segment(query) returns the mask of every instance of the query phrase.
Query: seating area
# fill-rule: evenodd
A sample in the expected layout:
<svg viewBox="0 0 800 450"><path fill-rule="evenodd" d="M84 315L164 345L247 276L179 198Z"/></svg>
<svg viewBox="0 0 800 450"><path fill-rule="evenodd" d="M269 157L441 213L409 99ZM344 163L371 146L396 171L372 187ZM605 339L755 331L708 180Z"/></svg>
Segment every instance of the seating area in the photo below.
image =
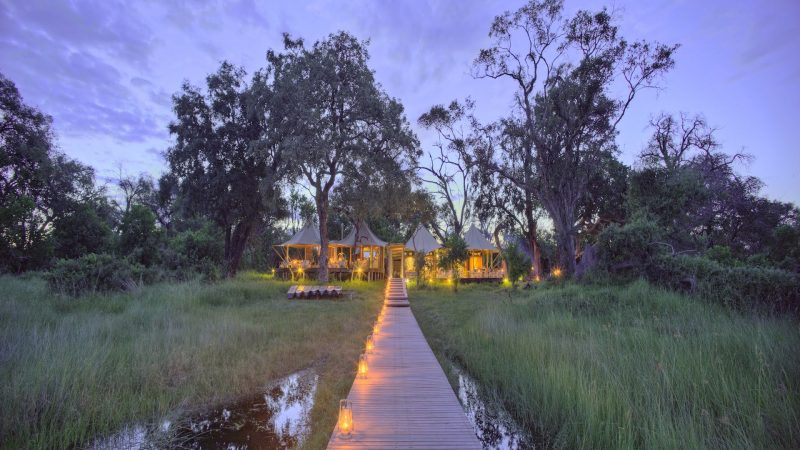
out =
<svg viewBox="0 0 800 450"><path fill-rule="evenodd" d="M341 297L343 292L342 286L335 286L331 285L323 286L314 286L292 285L287 292L287 299L304 299L328 297L335 298Z"/></svg>

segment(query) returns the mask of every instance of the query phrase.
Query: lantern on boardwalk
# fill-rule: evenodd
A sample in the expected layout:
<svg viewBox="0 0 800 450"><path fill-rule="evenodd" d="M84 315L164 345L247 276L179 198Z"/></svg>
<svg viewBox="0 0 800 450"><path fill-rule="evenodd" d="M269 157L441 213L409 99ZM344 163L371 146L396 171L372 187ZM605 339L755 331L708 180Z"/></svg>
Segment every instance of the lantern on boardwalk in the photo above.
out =
<svg viewBox="0 0 800 450"><path fill-rule="evenodd" d="M367 359L367 355L365 354L361 354L359 358L357 371L358 373L358 377L364 379L367 377L368 367Z"/></svg>
<svg viewBox="0 0 800 450"><path fill-rule="evenodd" d="M339 416L338 421L339 433L341 437L349 438L351 435L354 428L352 409L352 405L350 401L346 399L341 399L339 407Z"/></svg>
<svg viewBox="0 0 800 450"><path fill-rule="evenodd" d="M373 352L375 343L374 342L374 338L372 334L370 334L367 339L366 344L366 353L371 353Z"/></svg>
<svg viewBox="0 0 800 450"><path fill-rule="evenodd" d="M376 321L373 326L373 335L377 336L380 332L380 323Z"/></svg>

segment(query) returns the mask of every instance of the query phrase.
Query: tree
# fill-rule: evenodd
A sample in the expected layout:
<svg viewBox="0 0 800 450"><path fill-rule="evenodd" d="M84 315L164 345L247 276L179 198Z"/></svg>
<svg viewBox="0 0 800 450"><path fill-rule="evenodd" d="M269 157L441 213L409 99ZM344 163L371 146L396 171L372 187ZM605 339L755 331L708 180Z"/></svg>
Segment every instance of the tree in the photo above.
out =
<svg viewBox="0 0 800 450"><path fill-rule="evenodd" d="M531 263L530 258L523 252L519 249L516 243L509 243L503 251L503 256L505 260L508 272L509 279L512 285L512 289L516 289L519 279L528 274Z"/></svg>
<svg viewBox="0 0 800 450"><path fill-rule="evenodd" d="M478 190L478 179L475 173L477 169L474 162L475 145L480 141L470 130L478 125L471 113L474 103L468 99L464 105L456 101L451 102L447 107L443 105L435 105L427 112L421 115L417 122L425 128L435 130L439 140L434 144L436 152L430 151L427 155L429 159L426 164L420 164L418 168L423 181L433 187L433 193L440 203L440 217L444 222L443 226L437 223L432 224L434 232L441 240L448 234L462 234L466 224L472 220L475 197Z"/></svg>
<svg viewBox="0 0 800 450"><path fill-rule="evenodd" d="M312 222L316 212L314 204L305 195L293 188L292 188L288 198L288 207L290 215L290 220L292 233L296 233L304 224Z"/></svg>
<svg viewBox="0 0 800 450"><path fill-rule="evenodd" d="M93 205L88 203L77 204L73 211L55 219L53 225L53 231L52 235L54 248L54 256L63 259L74 259L90 253L105 253L111 251L113 247L113 233L109 222L101 216Z"/></svg>
<svg viewBox="0 0 800 450"><path fill-rule="evenodd" d="M328 281L328 227L331 191L342 176L358 174L378 177L382 174L366 172L380 166L373 161L396 161L401 165L412 168L418 155L418 143L405 118L402 105L381 90L368 66L369 57L365 43L344 32L340 32L314 44L311 48L306 48L302 40L294 40L285 35L285 53L268 52L268 59L275 68L276 91L280 93L282 104L289 106L286 119L291 131L282 142L283 153L289 163L288 167L304 178L312 192L319 220L321 247L319 258L319 281Z"/></svg>
<svg viewBox="0 0 800 450"><path fill-rule="evenodd" d="M795 210L792 205L761 198L759 193L763 184L756 177L739 175L734 168L738 162L750 160L750 156L742 153L728 154L723 152L714 135L714 130L701 115L691 117L683 112L677 117L663 113L651 121L653 134L640 155L640 162L643 168L632 175L629 205L632 213L643 212L654 218L666 231L666 237L674 248L701 252L715 246L729 248L735 257L743 259L750 255L768 252L773 231L778 227L791 221Z"/></svg>
<svg viewBox="0 0 800 450"><path fill-rule="evenodd" d="M159 232L156 226L156 215L147 207L140 204L134 204L129 208L128 212L123 215L120 226L119 250L122 255L130 257L135 261L145 266L151 266L158 262L159 252Z"/></svg>
<svg viewBox="0 0 800 450"><path fill-rule="evenodd" d="M535 195L545 208L553 222L562 266L567 274L573 274L575 265L576 218L579 201L584 197L598 162L615 151L613 143L617 126L637 94L643 89L655 87L660 75L673 66L672 54L678 47L642 42L630 43L619 37L612 17L605 9L597 12L580 11L566 22L562 17L563 4L561 0L533 0L515 12L509 12L495 18L489 34L495 41L491 48L482 50L475 62L475 75L482 78L511 80L516 87L514 120L522 129L520 144L522 165L533 174ZM627 92L619 98L612 98L610 86L619 79ZM507 179L516 183L524 190L532 189L518 177L509 173ZM495 162L493 167L500 172L502 167Z"/></svg>
<svg viewBox="0 0 800 450"><path fill-rule="evenodd" d="M49 262L53 251L52 232L54 222L82 208L81 204L103 195L94 185L94 173L91 168L69 158L55 149L51 117L35 108L25 104L14 83L0 74L0 270L19 272L43 267Z"/></svg>
<svg viewBox="0 0 800 450"><path fill-rule="evenodd" d="M203 215L213 221L224 231L224 255L227 276L235 275L247 242L259 223L272 219L277 210L279 183L284 171L279 146L284 131L281 124L284 113L276 110L286 105L278 104L271 80L272 67L256 71L249 84L245 80L245 70L224 61L217 72L207 76L207 93L185 82L181 92L173 96L173 108L176 118L168 127L176 143L165 153L185 212Z"/></svg>
<svg viewBox="0 0 800 450"><path fill-rule="evenodd" d="M458 292L458 287L460 280L460 270L469 257L467 243L460 234L452 234L448 236L443 245L445 250L439 260L439 265L442 269L450 272L453 285L454 292Z"/></svg>

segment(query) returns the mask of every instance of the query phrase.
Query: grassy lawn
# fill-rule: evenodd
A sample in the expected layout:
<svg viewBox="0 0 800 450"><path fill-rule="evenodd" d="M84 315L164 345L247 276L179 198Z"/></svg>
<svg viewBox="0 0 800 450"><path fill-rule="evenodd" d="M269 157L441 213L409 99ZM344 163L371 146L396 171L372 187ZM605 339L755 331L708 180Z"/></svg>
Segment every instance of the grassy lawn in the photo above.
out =
<svg viewBox="0 0 800 450"><path fill-rule="evenodd" d="M414 313L438 357L453 359L498 396L521 426L531 430L546 448L800 448L800 328L796 320L745 316L637 282L623 287L585 287L572 285L521 292L510 300L495 286L463 287L457 295L444 287L410 291Z"/></svg>
<svg viewBox="0 0 800 450"><path fill-rule="evenodd" d="M308 448L323 448L334 425L339 398L345 397L354 378L355 363L371 323L381 307L382 283L344 285L359 292L353 300L329 301L286 300L287 283L271 281L255 274L244 274L237 279L213 285L195 283L155 285L132 293L90 296L77 299L61 298L50 293L41 278L0 277L0 396L3 411L0 420L0 446L12 448L63 448L86 443L96 436L112 432L129 423L155 421L169 414L189 412L254 392L271 380L311 366L319 375L314 408L311 413L312 436L305 442Z"/></svg>

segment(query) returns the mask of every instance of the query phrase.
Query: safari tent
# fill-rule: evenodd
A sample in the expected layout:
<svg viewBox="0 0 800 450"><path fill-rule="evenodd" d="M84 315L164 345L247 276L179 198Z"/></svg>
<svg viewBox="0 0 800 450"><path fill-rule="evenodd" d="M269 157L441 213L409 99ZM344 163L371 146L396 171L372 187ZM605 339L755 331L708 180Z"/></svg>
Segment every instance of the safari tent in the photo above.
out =
<svg viewBox="0 0 800 450"><path fill-rule="evenodd" d="M387 243L376 236L369 227L366 222L362 220L355 224L351 231L342 239L337 241L333 241L331 245L335 248L342 249L350 249L349 254L348 265L355 275L371 280L382 279L385 277L385 254Z"/></svg>
<svg viewBox="0 0 800 450"><path fill-rule="evenodd" d="M437 255L437 251L443 248L441 244L437 241L427 228L420 224L405 245L405 254L403 266L405 275L411 277L415 277L417 272L415 253L420 252L426 254L426 261L430 267L436 268Z"/></svg>
<svg viewBox="0 0 800 450"><path fill-rule="evenodd" d="M504 263L500 255L499 249L493 245L473 224L464 235L464 239L466 243L469 256L465 265L462 275L463 279L497 279L501 279L505 276Z"/></svg>

